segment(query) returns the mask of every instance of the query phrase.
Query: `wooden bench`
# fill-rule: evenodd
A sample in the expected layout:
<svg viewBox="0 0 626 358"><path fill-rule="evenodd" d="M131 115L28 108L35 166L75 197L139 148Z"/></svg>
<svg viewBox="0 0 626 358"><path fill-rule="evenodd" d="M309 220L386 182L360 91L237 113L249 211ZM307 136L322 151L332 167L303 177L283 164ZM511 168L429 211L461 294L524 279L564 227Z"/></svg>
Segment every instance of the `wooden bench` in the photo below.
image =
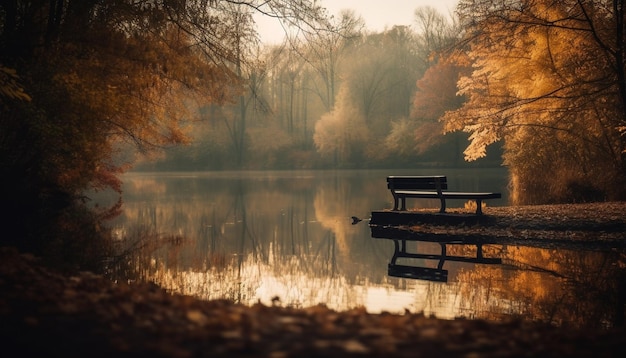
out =
<svg viewBox="0 0 626 358"><path fill-rule="evenodd" d="M476 201L476 215L482 215L482 200L489 199L501 198L501 193L483 192L463 192L447 191L448 188L446 176L391 176L387 177L387 185L394 199L394 211L406 211L406 198L421 198L440 199L441 204L440 209L440 213L445 213L446 207L446 199L468 199Z"/></svg>

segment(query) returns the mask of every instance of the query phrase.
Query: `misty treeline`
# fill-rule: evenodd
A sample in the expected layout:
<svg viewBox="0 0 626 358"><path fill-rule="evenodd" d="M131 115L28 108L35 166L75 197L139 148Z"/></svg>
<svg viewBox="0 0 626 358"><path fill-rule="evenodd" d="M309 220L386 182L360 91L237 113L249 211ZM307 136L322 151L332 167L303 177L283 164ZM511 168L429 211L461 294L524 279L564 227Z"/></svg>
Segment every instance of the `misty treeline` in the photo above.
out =
<svg viewBox="0 0 626 358"><path fill-rule="evenodd" d="M138 166L143 169L174 170L344 168L400 167L438 165L464 165L462 150L467 142L467 136L461 133L444 136L438 118L447 110L458 108L462 102L456 87L460 69L453 63L442 63L438 52L449 48L458 40L460 30L455 22L431 8L416 8L414 26L394 26L382 32L366 32L366 23L353 12L347 10L319 25L312 31L287 32L283 44L262 47L252 46L237 70L245 88L234 103L209 105L198 109L197 121L187 123L192 140L188 146L179 146L159 153L161 157ZM496 156L491 165L500 165L500 159Z"/></svg>
<svg viewBox="0 0 626 358"><path fill-rule="evenodd" d="M115 215L118 208L86 209L84 189L122 189L118 175L139 162L142 168L180 169L355 168L454 165L483 158L510 168L513 203L528 203L624 199L625 177L626 80L623 1L539 0L504 1L460 0L454 19L429 8L417 8L412 26L393 26L382 32L369 32L354 11L331 16L313 0L228 1L224 0L7 0L0 3L0 165L3 182L1 196L9 212L1 217L8 238L38 240L63 251L67 242L50 244L57 233L83 229L83 237L95 236L102 228L79 223ZM274 17L284 25L286 38L282 45L262 46L258 40L253 19L259 15Z"/></svg>
<svg viewBox="0 0 626 358"><path fill-rule="evenodd" d="M453 18L427 7L416 9L412 26L393 26L382 32L369 32L356 13L348 11L323 23L316 31L288 34L283 45L255 49L241 73L247 87L235 105L203 108L195 129L193 145L171 149L159 160L140 167L147 169L192 170L196 169L379 168L438 166L461 166L465 163L508 166L510 174L512 204L622 200L626 194L625 142L626 86L624 71L624 24L623 1L554 1L544 0L496 2L471 0L461 1Z"/></svg>

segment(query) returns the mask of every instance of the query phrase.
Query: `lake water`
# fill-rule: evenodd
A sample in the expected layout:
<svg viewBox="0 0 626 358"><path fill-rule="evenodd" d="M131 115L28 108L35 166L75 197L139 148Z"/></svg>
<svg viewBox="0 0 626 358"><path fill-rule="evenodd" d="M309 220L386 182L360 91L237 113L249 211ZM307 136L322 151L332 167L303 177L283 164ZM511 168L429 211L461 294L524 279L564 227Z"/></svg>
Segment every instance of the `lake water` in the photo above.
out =
<svg viewBox="0 0 626 358"><path fill-rule="evenodd" d="M228 299L249 305L257 303L302 307L322 304L339 311L363 306L370 312L421 312L441 318L458 317L499 319L513 316L562 324L606 327L617 323L623 315L623 288L617 263L622 253L615 251L584 251L486 244L480 251L473 245L447 245L445 254L451 257L482 257L490 260L436 260L442 254L440 244L408 241L406 251L423 253L418 257L398 258L395 263L405 271L390 266L396 247L393 238L373 238L367 219L372 211L392 208L392 198L386 186L386 175L448 175L450 190L502 192L502 199L487 201L486 215L490 206L507 205L507 173L505 169L494 169L297 171L147 173L129 173L124 176L123 213L110 224L122 248L132 248L129 273L137 279L151 281L173 292L192 295L204 299ZM438 200L408 200L409 207L438 207ZM436 279L424 275L424 271L447 274ZM447 207L462 207L464 203L451 201ZM366 220L352 225L352 215Z"/></svg>

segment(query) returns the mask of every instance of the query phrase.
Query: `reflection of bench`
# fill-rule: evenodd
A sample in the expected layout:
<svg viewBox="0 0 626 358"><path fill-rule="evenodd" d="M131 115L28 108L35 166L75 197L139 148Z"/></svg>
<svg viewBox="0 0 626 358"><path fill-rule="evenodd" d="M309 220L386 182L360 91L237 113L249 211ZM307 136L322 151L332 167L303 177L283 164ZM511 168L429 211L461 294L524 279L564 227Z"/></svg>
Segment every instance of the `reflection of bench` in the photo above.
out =
<svg viewBox="0 0 626 358"><path fill-rule="evenodd" d="M391 192L394 198L394 211L400 210L405 212L406 208L406 198L421 198L440 199L441 204L440 209L440 213L445 213L446 207L445 199L470 199L476 201L476 215L482 215L482 200L497 198L501 198L501 193L479 192L456 192L448 191L447 180L446 176L389 176L387 179L388 188Z"/></svg>
<svg viewBox="0 0 626 358"><path fill-rule="evenodd" d="M401 240L393 239L394 243L394 254L388 266L388 275L396 277L420 279L425 280L441 282L447 282L448 271L443 269L444 261L453 261L484 264L502 264L502 258L487 258L483 256L482 244L476 244L476 257L456 256L451 256L446 254L446 243L440 242L441 254L408 253L406 247L406 240ZM424 259L431 260L439 260L437 268L433 268L416 266L399 265L395 262L400 258ZM448 243L451 244L465 244L463 243Z"/></svg>
<svg viewBox="0 0 626 358"><path fill-rule="evenodd" d="M447 282L448 278L448 271L440 268L434 268L411 266L406 265L388 264L388 275L393 277L415 279L431 281L438 282Z"/></svg>

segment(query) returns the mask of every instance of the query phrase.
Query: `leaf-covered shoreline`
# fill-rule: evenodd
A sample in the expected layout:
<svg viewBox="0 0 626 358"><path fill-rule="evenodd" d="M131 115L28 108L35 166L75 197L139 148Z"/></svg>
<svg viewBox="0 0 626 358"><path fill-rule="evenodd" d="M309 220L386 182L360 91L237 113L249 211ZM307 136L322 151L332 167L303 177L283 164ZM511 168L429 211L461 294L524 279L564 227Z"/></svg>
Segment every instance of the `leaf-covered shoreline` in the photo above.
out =
<svg viewBox="0 0 626 358"><path fill-rule="evenodd" d="M132 285L116 284L98 276L86 273L65 277L40 266L37 259L29 255L19 255L14 249L0 249L1 260L0 269L0 314L3 323L0 335L4 348L19 355L72 356L184 357L257 356L280 357L353 356L385 357L546 356L623 356L623 329L614 329L606 332L578 330L519 321L499 322L460 319L443 320L407 312L402 315L368 313L363 309L337 312L321 306L298 309L286 307L256 305L249 307L226 301L201 301L188 296L173 295L151 284Z"/></svg>
<svg viewBox="0 0 626 358"><path fill-rule="evenodd" d="M398 234L404 232L406 238L423 239L427 241L440 241L453 240L457 237L463 237L463 241L489 243L523 243L534 242L547 245L565 244L622 248L626 246L626 202L610 202L602 203L490 207L486 209L486 216L477 217L462 209L450 209L447 214L442 215L430 210L415 210L404 214L405 219L414 216L406 226L385 226L384 222L380 222L381 231Z"/></svg>

